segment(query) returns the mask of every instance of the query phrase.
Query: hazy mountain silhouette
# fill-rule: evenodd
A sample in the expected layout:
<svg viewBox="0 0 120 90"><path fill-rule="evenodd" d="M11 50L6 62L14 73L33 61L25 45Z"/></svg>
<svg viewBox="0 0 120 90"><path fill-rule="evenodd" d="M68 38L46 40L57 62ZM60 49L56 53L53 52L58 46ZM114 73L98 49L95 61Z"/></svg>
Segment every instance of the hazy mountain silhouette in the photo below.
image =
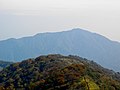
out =
<svg viewBox="0 0 120 90"><path fill-rule="evenodd" d="M76 28L78 29L73 29L69 31L58 32L54 33L40 33L34 36L29 37L25 37L18 39L14 39L14 38L6 40L0 41L0 59L2 60L17 61L22 60L28 58L35 57L39 55L48 54L53 54L51 53L57 54L70 55L68 54L77 55L93 60L94 60L105 67L110 68L115 70L120 71L120 49L120 43L112 41L106 38L105 37L95 33L93 33L80 29Z"/></svg>

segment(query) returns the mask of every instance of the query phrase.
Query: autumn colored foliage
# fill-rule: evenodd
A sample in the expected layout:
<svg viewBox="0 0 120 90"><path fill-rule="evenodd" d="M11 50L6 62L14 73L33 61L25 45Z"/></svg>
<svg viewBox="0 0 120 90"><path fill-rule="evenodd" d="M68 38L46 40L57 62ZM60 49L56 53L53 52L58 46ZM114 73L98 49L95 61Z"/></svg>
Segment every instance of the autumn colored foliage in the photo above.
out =
<svg viewBox="0 0 120 90"><path fill-rule="evenodd" d="M4 68L0 73L0 90L14 90L18 89L23 90L77 90L75 89L84 90L120 90L120 78L118 73L115 73L115 72L104 68L92 61L76 56L68 55L70 56L63 56L58 54L56 55L50 55L37 57L36 59L30 59L17 63L13 64L8 67Z"/></svg>

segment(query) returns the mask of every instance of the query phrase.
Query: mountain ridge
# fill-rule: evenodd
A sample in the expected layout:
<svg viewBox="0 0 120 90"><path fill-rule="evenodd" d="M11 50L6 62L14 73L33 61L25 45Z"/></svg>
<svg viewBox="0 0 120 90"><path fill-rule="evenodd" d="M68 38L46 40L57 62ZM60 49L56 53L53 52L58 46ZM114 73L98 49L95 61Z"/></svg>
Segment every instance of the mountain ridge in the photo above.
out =
<svg viewBox="0 0 120 90"><path fill-rule="evenodd" d="M117 71L119 71L120 69L119 64L120 56L119 58L120 48L120 43L118 42L114 42L101 35L87 31L80 29L76 28L78 29L74 29L67 31L60 32L46 33L40 33L35 35L31 37L25 37L18 39L10 39L2 41L0 41L0 59L5 60L11 60L16 61L23 60L28 58L37 57L38 55L42 55L56 53L67 55L71 54L74 55L78 55L89 59L94 60L98 63L105 67L113 69Z"/></svg>

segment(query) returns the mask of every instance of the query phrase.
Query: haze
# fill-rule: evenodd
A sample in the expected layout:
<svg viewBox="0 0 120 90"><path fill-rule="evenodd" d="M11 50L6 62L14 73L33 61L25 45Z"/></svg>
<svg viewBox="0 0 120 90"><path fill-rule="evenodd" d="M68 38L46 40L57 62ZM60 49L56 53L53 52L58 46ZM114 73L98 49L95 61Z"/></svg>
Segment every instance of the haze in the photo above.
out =
<svg viewBox="0 0 120 90"><path fill-rule="evenodd" d="M9 38L19 38L24 36L33 35L37 33L44 32L54 32L68 30L74 28L82 28L92 32L95 32L103 35L111 39L111 40L120 41L120 34L119 36L120 30L120 1L118 0L0 0L0 40L6 39Z"/></svg>

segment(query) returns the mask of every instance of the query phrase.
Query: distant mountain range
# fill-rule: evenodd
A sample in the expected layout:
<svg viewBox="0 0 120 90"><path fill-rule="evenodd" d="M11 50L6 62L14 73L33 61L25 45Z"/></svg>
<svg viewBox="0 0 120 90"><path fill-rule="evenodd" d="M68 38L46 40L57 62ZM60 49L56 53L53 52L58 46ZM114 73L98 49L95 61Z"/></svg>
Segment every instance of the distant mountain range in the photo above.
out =
<svg viewBox="0 0 120 90"><path fill-rule="evenodd" d="M53 55L40 56L34 59L30 59L20 62L12 64L9 66L3 69L0 73L0 90L120 90L120 73L115 73L115 72L108 69L106 69L102 67L96 63L92 61L85 59L81 57L71 55L67 56L63 56L58 54L51 54Z"/></svg>
<svg viewBox="0 0 120 90"><path fill-rule="evenodd" d="M99 35L100 34L93 33L77 28L75 29L74 29L67 31L52 33L40 33L30 37L24 37L19 39L15 39L13 38L1 41L0 42L0 58L1 60L18 61L26 59L35 57L39 55L54 54L60 54L67 55L71 54L72 55L76 55L87 58L93 60L98 63L104 66L105 67L118 71L120 71L120 43L118 42L112 41L103 36Z"/></svg>

